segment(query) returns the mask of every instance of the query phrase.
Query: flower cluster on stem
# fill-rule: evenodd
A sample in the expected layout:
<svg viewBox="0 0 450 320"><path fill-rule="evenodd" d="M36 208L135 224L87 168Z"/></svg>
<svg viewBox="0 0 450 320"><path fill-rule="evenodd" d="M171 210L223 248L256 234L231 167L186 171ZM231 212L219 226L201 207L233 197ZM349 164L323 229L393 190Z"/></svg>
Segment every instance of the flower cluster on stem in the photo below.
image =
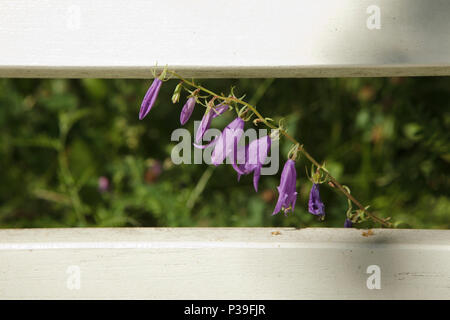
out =
<svg viewBox="0 0 450 320"><path fill-rule="evenodd" d="M296 186L297 175L295 167L295 161L299 153L312 163L311 179L312 183L308 204L308 211L323 220L325 216L325 206L320 197L319 186L325 183L342 193L347 198L349 205L344 226L351 227L356 223L369 219L384 226L392 226L388 218L383 219L368 211L368 206L364 206L352 196L348 187L340 184L328 171L324 165L320 165L305 149L296 139L291 136L280 123L277 127L271 118L264 118L253 105L235 96L232 89L229 96L220 95L192 81L187 80L174 71L164 68L160 76L155 79L144 97L139 115L140 121L146 116L156 101L162 82L166 80L166 73L182 81L176 86L171 102L178 102L183 89L190 93L180 115L180 122L183 126L190 118L195 107L198 103L206 108L206 109L196 134L196 142L195 147L202 148L213 145L212 162L215 166L221 164L225 158L230 157L239 179L241 175L254 174L254 187L257 192L261 168L271 144L271 137L267 136L253 141L248 145L243 147L236 146L242 134L245 122L256 116L253 122L256 126L261 123L271 129L276 130L279 136L283 136L293 144L282 172L278 189L279 197L273 213L274 215L283 210L285 214L294 210L297 197ZM234 108L238 111L238 115L222 132L218 137L206 145L198 145L201 141L205 132L210 128L212 119ZM210 98L202 104L200 98ZM238 164L238 159L244 158L243 164ZM359 208L353 211L352 204ZM207 96L200 96L201 92Z"/></svg>

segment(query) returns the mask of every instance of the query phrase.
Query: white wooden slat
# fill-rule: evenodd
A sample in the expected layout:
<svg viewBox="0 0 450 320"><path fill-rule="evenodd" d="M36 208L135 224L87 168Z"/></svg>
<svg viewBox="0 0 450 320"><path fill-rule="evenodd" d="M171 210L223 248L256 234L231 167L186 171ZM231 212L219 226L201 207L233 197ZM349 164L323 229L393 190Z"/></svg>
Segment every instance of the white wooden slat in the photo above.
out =
<svg viewBox="0 0 450 320"><path fill-rule="evenodd" d="M450 75L450 1L446 0L313 0L189 0L114 0L0 0L0 77L57 77L150 78L152 67L168 65L187 76L203 77L314 77ZM380 29L368 29L367 21L373 13L373 4L380 8Z"/></svg>
<svg viewBox="0 0 450 320"><path fill-rule="evenodd" d="M305 229L279 228L136 228L91 229L71 228L65 229L0 229L0 299L195 299L450 299L450 230L400 230L374 229L371 236L363 237L364 230L320 228ZM380 268L380 289L367 289L367 268L374 265Z"/></svg>

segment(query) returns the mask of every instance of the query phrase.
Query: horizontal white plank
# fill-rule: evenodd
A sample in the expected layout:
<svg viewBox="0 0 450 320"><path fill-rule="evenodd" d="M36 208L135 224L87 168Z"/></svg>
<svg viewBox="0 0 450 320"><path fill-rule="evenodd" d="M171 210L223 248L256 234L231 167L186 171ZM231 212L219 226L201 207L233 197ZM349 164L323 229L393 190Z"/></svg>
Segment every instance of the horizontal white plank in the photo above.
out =
<svg viewBox="0 0 450 320"><path fill-rule="evenodd" d="M311 229L273 228L152 228L76 229L0 229L0 299L129 299L133 298L142 299L450 299L450 230L399 230L373 229L373 235L363 236L364 230L319 228ZM367 289L367 279L373 275L366 272L374 265L380 268L380 289Z"/></svg>
<svg viewBox="0 0 450 320"><path fill-rule="evenodd" d="M0 8L0 77L62 77L151 78L151 69L157 64L161 66L168 65L186 76L203 77L308 77L450 75L450 0L377 0L277 0L190 0L114 0L1 0ZM375 14L374 3L380 10L379 29L368 29L367 20L375 26L377 21L370 18Z"/></svg>

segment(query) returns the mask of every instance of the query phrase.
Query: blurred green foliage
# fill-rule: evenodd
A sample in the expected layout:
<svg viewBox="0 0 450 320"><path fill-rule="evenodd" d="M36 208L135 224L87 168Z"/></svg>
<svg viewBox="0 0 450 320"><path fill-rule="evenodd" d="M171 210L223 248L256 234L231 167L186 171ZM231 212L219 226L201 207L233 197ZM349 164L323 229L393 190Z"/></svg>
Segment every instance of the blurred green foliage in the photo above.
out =
<svg viewBox="0 0 450 320"><path fill-rule="evenodd" d="M179 115L183 102L173 106L170 100L176 81L164 83L155 107L143 121L137 120L140 103L151 81L147 80L55 79L0 79L0 227L139 226L292 226L297 227L318 226L343 227L347 205L347 199L331 188L322 185L321 191L327 214L325 222L321 222L307 212L307 200L311 184L305 176L305 167L310 165L303 159L297 164L299 196L295 212L286 217L281 214L271 216L277 197L276 187L280 176L261 176L259 193L254 193L251 176L243 177L239 183L231 166L209 167L205 165L173 165L170 160L171 149L177 142L170 142L171 132L179 126ZM278 120L285 115L288 129L317 160L326 160L329 171L352 189L352 194L382 217L391 216L397 227L416 228L450 228L449 172L450 152L450 77L429 78L280 79L271 82L262 79L222 80L203 80L201 84L219 92L227 92L232 85L237 87L237 94L246 93L249 100L256 96L258 108L266 116ZM214 120L214 127L223 128L232 118L232 112ZM186 127L193 131L193 119L200 119L204 110L198 106ZM106 177L109 182L108 191L99 190L99 177ZM291 145L281 141L281 158L285 157Z"/></svg>

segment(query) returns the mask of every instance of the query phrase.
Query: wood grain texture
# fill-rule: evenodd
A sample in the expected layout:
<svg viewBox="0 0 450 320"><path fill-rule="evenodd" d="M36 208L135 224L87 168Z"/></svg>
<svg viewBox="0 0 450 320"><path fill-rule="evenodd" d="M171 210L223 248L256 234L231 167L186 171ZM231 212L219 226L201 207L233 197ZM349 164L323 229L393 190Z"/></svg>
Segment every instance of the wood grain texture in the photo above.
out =
<svg viewBox="0 0 450 320"><path fill-rule="evenodd" d="M320 228L304 229L278 228L151 228L32 229L0 230L0 299L263 299L450 299L450 230L389 230L373 229L373 236L363 237L363 230ZM369 265L379 265L381 272L381 289L369 290L365 284L369 276L366 272ZM80 288L71 290L67 286L69 266L76 266L80 272Z"/></svg>
<svg viewBox="0 0 450 320"><path fill-rule="evenodd" d="M58 77L147 78L152 77L151 69L157 64L161 66L168 65L185 76L203 78L244 77L334 77L450 75L450 2L446 0L378 0L376 4L380 9L381 29L367 29L367 8L374 3L370 0L279 0L214 0L167 0L163 1L135 0L49 0L45 1L25 0L2 0L0 4L0 77Z"/></svg>

